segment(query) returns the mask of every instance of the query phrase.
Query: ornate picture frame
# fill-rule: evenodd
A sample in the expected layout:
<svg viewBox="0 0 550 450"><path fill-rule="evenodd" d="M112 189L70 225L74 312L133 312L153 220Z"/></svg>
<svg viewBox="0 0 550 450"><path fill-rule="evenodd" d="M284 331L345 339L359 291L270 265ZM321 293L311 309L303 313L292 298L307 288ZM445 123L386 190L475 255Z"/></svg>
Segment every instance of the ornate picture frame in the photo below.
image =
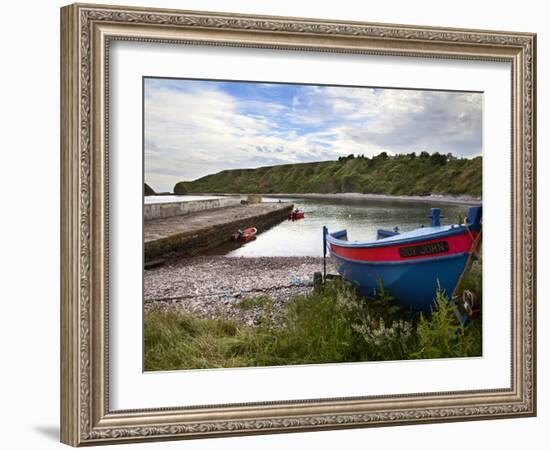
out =
<svg viewBox="0 0 550 450"><path fill-rule="evenodd" d="M217 13L74 4L61 9L61 400L61 441L72 446L157 440L338 429L343 428L534 416L536 412L536 145L536 35L529 33L440 28ZM507 62L511 64L512 132L512 212L511 387L505 389L312 400L234 404L203 407L113 411L109 405L109 319L108 220L109 152L108 69L110 44L116 40L329 52Z"/></svg>

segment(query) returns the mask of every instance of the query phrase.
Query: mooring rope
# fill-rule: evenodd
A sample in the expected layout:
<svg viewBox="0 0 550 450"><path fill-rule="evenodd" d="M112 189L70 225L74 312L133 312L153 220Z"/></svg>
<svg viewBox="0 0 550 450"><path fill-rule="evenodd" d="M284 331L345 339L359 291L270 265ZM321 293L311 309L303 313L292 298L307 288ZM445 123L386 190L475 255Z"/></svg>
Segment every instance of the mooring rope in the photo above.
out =
<svg viewBox="0 0 550 450"><path fill-rule="evenodd" d="M271 291L288 288L297 287L309 287L313 286L313 283L309 283L297 284L292 284L279 286L275 286L264 288L256 288L242 291L238 292L232 292L224 291L212 293L202 294L194 294L184 295L172 297L164 297L148 299L144 299L144 303L147 303L159 301L173 301L187 299L191 298L212 297L216 297L216 296L228 298L235 297L234 293L235 294L243 294L250 293Z"/></svg>
<svg viewBox="0 0 550 450"><path fill-rule="evenodd" d="M472 243L468 252L468 257L466 263L452 294L452 298L456 297L460 287L462 283L466 273L469 270L472 260L474 254L477 253L477 249L481 240L482 233L481 222L480 223L480 229L478 234L474 239L474 237L465 219L464 227L465 226L468 233L472 241Z"/></svg>

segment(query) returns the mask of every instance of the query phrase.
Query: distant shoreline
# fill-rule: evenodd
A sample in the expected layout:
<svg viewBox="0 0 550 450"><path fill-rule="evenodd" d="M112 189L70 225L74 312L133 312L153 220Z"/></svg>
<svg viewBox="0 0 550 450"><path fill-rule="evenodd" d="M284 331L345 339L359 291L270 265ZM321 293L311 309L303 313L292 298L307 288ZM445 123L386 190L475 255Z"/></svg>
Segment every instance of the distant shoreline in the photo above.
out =
<svg viewBox="0 0 550 450"><path fill-rule="evenodd" d="M264 197L283 198L287 197L296 198L327 199L361 199L379 201L397 201L421 203L441 203L452 204L473 205L481 203L482 199L478 197L473 197L465 195L458 196L437 194L432 194L424 196L391 195L387 194L357 193L264 193L254 194L232 193L194 193L191 195L218 195L223 196L238 195L242 196L251 195L260 195Z"/></svg>

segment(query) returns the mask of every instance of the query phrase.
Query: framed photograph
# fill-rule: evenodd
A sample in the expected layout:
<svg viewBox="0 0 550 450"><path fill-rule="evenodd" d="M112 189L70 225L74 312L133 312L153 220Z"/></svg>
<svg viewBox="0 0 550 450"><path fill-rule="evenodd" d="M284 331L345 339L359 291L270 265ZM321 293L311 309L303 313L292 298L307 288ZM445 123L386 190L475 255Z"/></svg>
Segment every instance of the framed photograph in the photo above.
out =
<svg viewBox="0 0 550 450"><path fill-rule="evenodd" d="M536 412L535 284L536 238L536 110L536 36L531 33L457 29L76 4L61 8L61 266L61 441L74 446L98 444L534 416Z"/></svg>

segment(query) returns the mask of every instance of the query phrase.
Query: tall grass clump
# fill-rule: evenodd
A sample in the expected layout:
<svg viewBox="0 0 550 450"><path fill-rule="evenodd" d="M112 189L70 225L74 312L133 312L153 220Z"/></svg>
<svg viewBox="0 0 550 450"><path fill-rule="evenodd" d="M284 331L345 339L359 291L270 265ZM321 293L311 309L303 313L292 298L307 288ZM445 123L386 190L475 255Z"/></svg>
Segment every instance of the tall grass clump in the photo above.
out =
<svg viewBox="0 0 550 450"><path fill-rule="evenodd" d="M149 312L144 315L144 362L145 370L165 370L228 367L236 367L249 364L246 358L239 358L225 351L227 341L237 338L242 331L235 322L219 319L204 319L196 318L190 315L170 312Z"/></svg>
<svg viewBox="0 0 550 450"><path fill-rule="evenodd" d="M426 315L414 315L395 305L394 299L381 282L370 300L360 297L352 285L343 281L328 282L321 291L291 298L287 304L282 321L273 319L273 303L269 298L245 299L239 307L244 309L262 307L263 316L258 325L254 327L228 320L196 318L188 314L164 312L146 312L144 322L144 353L146 370L160 370L308 364L460 357L481 355L481 334L480 321L464 326L454 320L453 310L444 292L438 290L431 313Z"/></svg>
<svg viewBox="0 0 550 450"><path fill-rule="evenodd" d="M417 327L418 345L418 349L411 354L411 358L420 359L445 358L475 356L481 356L481 335L479 326L472 324L466 326L461 324L455 319L452 306L444 292L438 288L430 317L427 317L421 314Z"/></svg>
<svg viewBox="0 0 550 450"><path fill-rule="evenodd" d="M356 361L364 358L358 335L350 325L353 320L353 315L362 307L353 288L342 281L329 285L319 293L295 297L288 302L284 328L276 332L277 337L269 351L279 355L295 364Z"/></svg>

